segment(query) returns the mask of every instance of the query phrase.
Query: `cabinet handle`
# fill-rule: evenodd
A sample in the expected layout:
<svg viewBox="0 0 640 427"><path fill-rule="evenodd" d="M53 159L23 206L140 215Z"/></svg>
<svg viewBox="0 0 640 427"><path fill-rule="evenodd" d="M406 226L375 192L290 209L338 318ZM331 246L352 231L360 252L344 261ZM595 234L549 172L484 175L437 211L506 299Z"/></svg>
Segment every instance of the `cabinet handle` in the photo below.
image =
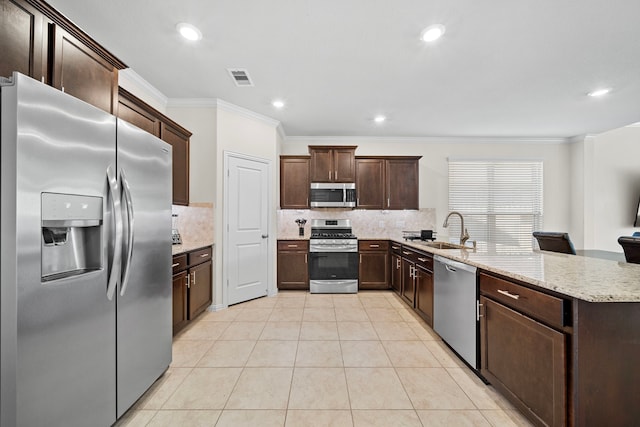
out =
<svg viewBox="0 0 640 427"><path fill-rule="evenodd" d="M191 273L192 277L192 285L194 285L195 287L196 283L196 280L195 271Z"/></svg>
<svg viewBox="0 0 640 427"><path fill-rule="evenodd" d="M305 252L305 264L309 263L308 262L307 258L308 256Z"/></svg>
<svg viewBox="0 0 640 427"><path fill-rule="evenodd" d="M362 264L362 256L360 253L359 258L359 263Z"/></svg>
<svg viewBox="0 0 640 427"><path fill-rule="evenodd" d="M414 267L411 265L409 266L410 270L410 274L409 274L411 278L412 278L416 277L414 275Z"/></svg>
<svg viewBox="0 0 640 427"><path fill-rule="evenodd" d="M424 262L428 261L428 258L420 258L419 256L418 260L422 262Z"/></svg>
<svg viewBox="0 0 640 427"><path fill-rule="evenodd" d="M481 313L481 307L484 305L477 301L477 308L476 313L477 321L480 321L480 318L485 316L482 314Z"/></svg>
<svg viewBox="0 0 640 427"><path fill-rule="evenodd" d="M338 172L336 169L334 178L337 182L338 178Z"/></svg>
<svg viewBox="0 0 640 427"><path fill-rule="evenodd" d="M399 248L401 247L394 246L392 244L392 249L395 250L401 249Z"/></svg>
<svg viewBox="0 0 640 427"><path fill-rule="evenodd" d="M172 264L172 268L175 267L176 267L180 265L179 261L178 263L174 263Z"/></svg>
<svg viewBox="0 0 640 427"><path fill-rule="evenodd" d="M331 176L332 172L330 171L328 172L329 176L329 181L331 181Z"/></svg>
<svg viewBox="0 0 640 427"><path fill-rule="evenodd" d="M516 300L517 300L521 297L517 294L513 294L506 290L500 290L500 289L496 291L501 294Z"/></svg>
<svg viewBox="0 0 640 427"><path fill-rule="evenodd" d="M186 279L186 284L187 288L190 288L191 283L190 282L190 276L191 278L190 274L187 274Z"/></svg>
<svg viewBox="0 0 640 427"><path fill-rule="evenodd" d="M200 258L204 258L210 256L207 254L202 254L201 253Z"/></svg>
<svg viewBox="0 0 640 427"><path fill-rule="evenodd" d="M359 206L360 205L359 198L358 196L357 201L357 206Z"/></svg>
<svg viewBox="0 0 640 427"><path fill-rule="evenodd" d="M378 244L370 244L370 248L378 248L381 246Z"/></svg>
<svg viewBox="0 0 640 427"><path fill-rule="evenodd" d="M387 201L387 207L390 207L390 198L388 198Z"/></svg>
<svg viewBox="0 0 640 427"><path fill-rule="evenodd" d="M396 268L399 269L401 268L400 258L397 258L396 261Z"/></svg>
<svg viewBox="0 0 640 427"><path fill-rule="evenodd" d="M296 244L288 244L287 247L292 248L296 248L299 246Z"/></svg>
<svg viewBox="0 0 640 427"><path fill-rule="evenodd" d="M406 255L410 255L412 253L407 251L402 251L402 253Z"/></svg>

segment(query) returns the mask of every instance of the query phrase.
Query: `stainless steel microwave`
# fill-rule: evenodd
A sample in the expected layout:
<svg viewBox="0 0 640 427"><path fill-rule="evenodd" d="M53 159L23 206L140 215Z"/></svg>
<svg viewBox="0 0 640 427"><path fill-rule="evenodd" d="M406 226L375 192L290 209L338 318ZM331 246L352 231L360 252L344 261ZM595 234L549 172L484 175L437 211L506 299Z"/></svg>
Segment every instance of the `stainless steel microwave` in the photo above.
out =
<svg viewBox="0 0 640 427"><path fill-rule="evenodd" d="M356 192L355 183L311 183L310 192L310 208L323 207L356 207Z"/></svg>

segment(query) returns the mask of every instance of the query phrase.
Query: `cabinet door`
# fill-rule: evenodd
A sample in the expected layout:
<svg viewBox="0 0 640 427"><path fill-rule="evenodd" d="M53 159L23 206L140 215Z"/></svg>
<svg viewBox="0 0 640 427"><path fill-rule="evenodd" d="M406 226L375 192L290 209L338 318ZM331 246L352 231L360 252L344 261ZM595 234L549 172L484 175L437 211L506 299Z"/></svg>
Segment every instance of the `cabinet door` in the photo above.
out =
<svg viewBox="0 0 640 427"><path fill-rule="evenodd" d="M333 150L330 148L315 148L310 151L310 158L311 182L333 182Z"/></svg>
<svg viewBox="0 0 640 427"><path fill-rule="evenodd" d="M188 322L187 301L187 271L183 271L173 276L173 333L174 335L186 326Z"/></svg>
<svg viewBox="0 0 640 427"><path fill-rule="evenodd" d="M163 122L161 128L161 139L170 144L173 149L173 166L172 170L173 176L173 204L180 205L188 205L189 201L189 134L185 134L182 130L175 127L168 123Z"/></svg>
<svg viewBox="0 0 640 427"><path fill-rule="evenodd" d="M564 334L539 323L490 299L481 296L480 301L484 308L484 314L481 318L481 373L493 385L504 393L523 411L540 423L551 426L564 426L566 422L567 407L566 402L567 383L566 370L566 339Z"/></svg>
<svg viewBox="0 0 640 427"><path fill-rule="evenodd" d="M384 181L385 161L382 159L356 159L356 177L357 207L361 209L385 209L384 198Z"/></svg>
<svg viewBox="0 0 640 427"><path fill-rule="evenodd" d="M390 159L386 161L386 186L385 190L386 204L386 209L418 209L419 205L419 179L418 160L410 159Z"/></svg>
<svg viewBox="0 0 640 427"><path fill-rule="evenodd" d="M401 289L402 281L402 261L400 256L392 253L391 260L391 287L396 293L401 294L402 288Z"/></svg>
<svg viewBox="0 0 640 427"><path fill-rule="evenodd" d="M157 115L145 104L141 102L133 95L119 87L117 116L122 119L142 129L155 136L160 137L160 121Z"/></svg>
<svg viewBox="0 0 640 427"><path fill-rule="evenodd" d="M309 290L308 269L308 255L306 251L278 251L277 256L277 287L281 290L297 289L302 290Z"/></svg>
<svg viewBox="0 0 640 427"><path fill-rule="evenodd" d="M433 277L433 273L419 266L416 269L416 277L415 306L418 313L426 322L429 326L433 327L433 304L434 298Z"/></svg>
<svg viewBox="0 0 640 427"><path fill-rule="evenodd" d="M387 252L360 252L359 277L359 288L364 290L371 289L388 289L389 266L389 256Z"/></svg>
<svg viewBox="0 0 640 427"><path fill-rule="evenodd" d="M189 319L192 320L199 314L205 310L212 303L212 261L208 261L189 269L190 278L189 297Z"/></svg>
<svg viewBox="0 0 640 427"><path fill-rule="evenodd" d="M349 148L335 148L333 151L333 173L332 180L336 182L354 182L356 178L355 169L355 149Z"/></svg>
<svg viewBox="0 0 640 427"><path fill-rule="evenodd" d="M280 160L280 205L282 209L309 209L309 194L310 190L309 173L309 157L286 157L282 156Z"/></svg>
<svg viewBox="0 0 640 427"><path fill-rule="evenodd" d="M114 66L76 38L60 27L54 24L49 24L50 32L50 39L53 43L52 85L71 95L110 113L115 113L117 106L118 77L117 70Z"/></svg>
<svg viewBox="0 0 640 427"><path fill-rule="evenodd" d="M0 76L10 77L14 70L39 80L44 77L47 82L46 69L46 58L43 58L43 51L46 56L46 49L42 49L44 44L43 33L43 15L23 0L0 0L0 57Z"/></svg>
<svg viewBox="0 0 640 427"><path fill-rule="evenodd" d="M401 297L412 307L414 307L415 291L415 284L414 280L413 273L415 267L414 263L407 259L403 258L401 263L402 265L402 288Z"/></svg>

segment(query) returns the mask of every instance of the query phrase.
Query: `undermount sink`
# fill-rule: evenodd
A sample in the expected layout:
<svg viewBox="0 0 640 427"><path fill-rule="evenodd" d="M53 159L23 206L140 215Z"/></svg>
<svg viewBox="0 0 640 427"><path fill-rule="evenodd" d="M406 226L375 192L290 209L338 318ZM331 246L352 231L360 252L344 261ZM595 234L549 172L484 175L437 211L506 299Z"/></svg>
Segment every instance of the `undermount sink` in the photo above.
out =
<svg viewBox="0 0 640 427"><path fill-rule="evenodd" d="M431 242L421 242L422 245L436 249L462 249L465 247L458 244L440 241L435 241Z"/></svg>

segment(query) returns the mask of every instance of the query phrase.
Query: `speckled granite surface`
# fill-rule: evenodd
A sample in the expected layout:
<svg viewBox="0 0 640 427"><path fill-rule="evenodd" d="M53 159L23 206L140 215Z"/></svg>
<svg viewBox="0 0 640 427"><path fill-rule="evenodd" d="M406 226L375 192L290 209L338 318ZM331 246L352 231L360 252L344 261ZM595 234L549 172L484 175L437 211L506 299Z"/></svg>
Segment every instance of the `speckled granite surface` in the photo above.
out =
<svg viewBox="0 0 640 427"><path fill-rule="evenodd" d="M440 250L427 247L418 243L407 242L399 238L392 240L418 249L472 265L487 271L496 273L569 296L591 302L640 302L640 265L588 257L537 251L519 254L499 254L457 249Z"/></svg>
<svg viewBox="0 0 640 427"><path fill-rule="evenodd" d="M172 245L172 255L175 255L199 249L213 245L212 242L201 241L203 242L190 242L180 245Z"/></svg>

